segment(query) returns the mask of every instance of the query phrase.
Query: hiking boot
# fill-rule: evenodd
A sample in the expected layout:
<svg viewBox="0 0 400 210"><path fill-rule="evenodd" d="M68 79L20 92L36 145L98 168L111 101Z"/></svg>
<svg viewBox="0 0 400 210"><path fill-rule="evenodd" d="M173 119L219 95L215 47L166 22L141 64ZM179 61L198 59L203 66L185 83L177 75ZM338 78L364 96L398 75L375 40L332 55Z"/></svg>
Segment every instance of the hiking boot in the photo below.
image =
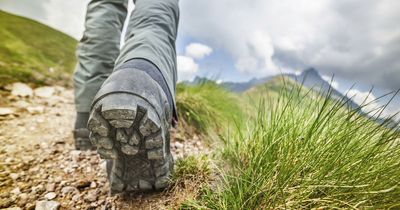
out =
<svg viewBox="0 0 400 210"><path fill-rule="evenodd" d="M92 144L96 146L99 154L103 159L107 159L107 170L111 194L134 191L160 190L168 186L170 174L173 168L173 160L170 150L170 142L169 131L172 114L172 109L167 94L156 80L152 78L146 69L148 65L135 65L136 60L132 60L124 64L119 69L115 70L103 84L93 102L88 124Z"/></svg>
<svg viewBox="0 0 400 210"><path fill-rule="evenodd" d="M89 115L89 113L82 112L78 112L77 115L75 123L75 129L73 130L73 134L75 145L75 149L78 150L84 151L89 150L94 150L95 148L91 143L89 137L89 131L86 127L88 121Z"/></svg>

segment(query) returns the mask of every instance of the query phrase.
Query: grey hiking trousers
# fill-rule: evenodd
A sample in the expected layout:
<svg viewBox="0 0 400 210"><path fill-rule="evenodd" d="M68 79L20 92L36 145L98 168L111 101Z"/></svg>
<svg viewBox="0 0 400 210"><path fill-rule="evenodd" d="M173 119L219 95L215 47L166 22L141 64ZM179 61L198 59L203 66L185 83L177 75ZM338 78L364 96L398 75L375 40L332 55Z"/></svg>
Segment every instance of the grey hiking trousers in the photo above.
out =
<svg viewBox="0 0 400 210"><path fill-rule="evenodd" d="M125 43L120 51L120 39L123 27L127 14L127 8L128 0L91 0L88 5L85 23L85 29L83 37L79 43L77 51L78 63L74 74L75 96L76 112L89 112L94 97L103 83L113 71L125 62L135 58L140 58L145 59L153 63L159 69L167 84L175 104L175 87L177 79L176 62L176 52L175 43L179 18L179 11L178 0L134 0L135 4L135 8L130 17L125 38Z"/></svg>

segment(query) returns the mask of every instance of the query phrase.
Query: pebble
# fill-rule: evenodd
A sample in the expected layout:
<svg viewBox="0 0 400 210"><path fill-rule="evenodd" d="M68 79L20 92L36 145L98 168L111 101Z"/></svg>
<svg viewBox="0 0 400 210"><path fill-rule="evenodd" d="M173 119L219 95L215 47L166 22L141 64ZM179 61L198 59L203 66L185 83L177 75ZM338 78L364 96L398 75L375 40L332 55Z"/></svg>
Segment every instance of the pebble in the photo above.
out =
<svg viewBox="0 0 400 210"><path fill-rule="evenodd" d="M27 107L27 111L32 114L40 114L44 112L44 107L42 106L30 106L32 107Z"/></svg>
<svg viewBox="0 0 400 210"><path fill-rule="evenodd" d="M46 185L46 191L50 192L54 192L55 190L55 183L50 183Z"/></svg>
<svg viewBox="0 0 400 210"><path fill-rule="evenodd" d="M33 95L33 90L27 85L23 83L14 83L12 87L11 94L11 95L25 97L29 97Z"/></svg>
<svg viewBox="0 0 400 210"><path fill-rule="evenodd" d="M27 203L29 196L27 193L22 193L19 195L20 203L24 205L25 204Z"/></svg>
<svg viewBox="0 0 400 210"><path fill-rule="evenodd" d="M91 188L96 188L97 187L97 183L95 182L91 182L90 187Z"/></svg>
<svg viewBox="0 0 400 210"><path fill-rule="evenodd" d="M15 173L10 173L10 175L9 175L11 179L15 180L14 181L18 179L19 178L19 174Z"/></svg>
<svg viewBox="0 0 400 210"><path fill-rule="evenodd" d="M62 177L61 176L57 176L55 179L56 184L57 183L60 183L62 181Z"/></svg>
<svg viewBox="0 0 400 210"><path fill-rule="evenodd" d="M180 149L184 147L184 145L183 144L179 142L175 142L175 144L174 144L177 149Z"/></svg>
<svg viewBox="0 0 400 210"><path fill-rule="evenodd" d="M76 186L78 189L82 189L90 186L91 185L91 181L82 179L80 180L78 180L76 184Z"/></svg>
<svg viewBox="0 0 400 210"><path fill-rule="evenodd" d="M78 150L73 150L70 152L71 158L74 162L77 162L82 158L80 157L82 152Z"/></svg>
<svg viewBox="0 0 400 210"><path fill-rule="evenodd" d="M73 196L72 199L73 202L78 202L80 200L80 196L81 195L77 194Z"/></svg>
<svg viewBox="0 0 400 210"><path fill-rule="evenodd" d="M44 87L40 87L35 89L34 91L34 95L41 98L48 98L52 97L55 92L55 88L54 87L50 87L46 86Z"/></svg>
<svg viewBox="0 0 400 210"><path fill-rule="evenodd" d="M78 194L79 192L80 191L76 188L71 186L65 186L67 187L63 187L61 190L62 195L65 195L70 193L74 193Z"/></svg>
<svg viewBox="0 0 400 210"><path fill-rule="evenodd" d="M91 202L95 202L97 199L97 191L95 190L91 190L85 198L85 200Z"/></svg>
<svg viewBox="0 0 400 210"><path fill-rule="evenodd" d="M60 203L55 201L37 201L36 204L35 210L58 210L60 206Z"/></svg>
<svg viewBox="0 0 400 210"><path fill-rule="evenodd" d="M53 192L51 192L47 193L44 197L48 200L51 200L55 198L57 195L57 194Z"/></svg>
<svg viewBox="0 0 400 210"><path fill-rule="evenodd" d="M8 107L0 107L0 116L5 116L10 115L15 113L15 109Z"/></svg>
<svg viewBox="0 0 400 210"><path fill-rule="evenodd" d="M18 187L16 188L14 188L11 192L12 194L17 195L21 194L20 188Z"/></svg>
<svg viewBox="0 0 400 210"><path fill-rule="evenodd" d="M35 193L39 193L44 190L44 186L40 184L40 185L35 186L31 188L32 193L37 194Z"/></svg>
<svg viewBox="0 0 400 210"><path fill-rule="evenodd" d="M13 106L21 109L25 109L31 105L27 102L22 100L18 101L13 104Z"/></svg>
<svg viewBox="0 0 400 210"><path fill-rule="evenodd" d="M5 160L5 164L6 162L8 164L13 162L14 160L15 162L15 159L11 157L7 157Z"/></svg>

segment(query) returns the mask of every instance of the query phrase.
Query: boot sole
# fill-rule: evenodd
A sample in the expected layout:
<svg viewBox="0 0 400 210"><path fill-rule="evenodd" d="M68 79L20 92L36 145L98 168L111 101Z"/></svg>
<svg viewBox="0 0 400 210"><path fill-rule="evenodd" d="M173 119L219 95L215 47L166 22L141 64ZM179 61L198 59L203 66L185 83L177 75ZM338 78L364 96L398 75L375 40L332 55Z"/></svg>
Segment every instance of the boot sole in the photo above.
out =
<svg viewBox="0 0 400 210"><path fill-rule="evenodd" d="M110 193L113 195L117 193L137 191L144 191L161 190L168 186L169 181L169 177L173 168L173 159L170 152L168 124L165 120L165 116L159 116L153 106L145 99L136 95L125 93L113 93L106 96L94 104L88 123L88 129L91 131L90 136L91 143L96 146L99 156L104 159L111 160L108 169L108 177L110 184Z"/></svg>

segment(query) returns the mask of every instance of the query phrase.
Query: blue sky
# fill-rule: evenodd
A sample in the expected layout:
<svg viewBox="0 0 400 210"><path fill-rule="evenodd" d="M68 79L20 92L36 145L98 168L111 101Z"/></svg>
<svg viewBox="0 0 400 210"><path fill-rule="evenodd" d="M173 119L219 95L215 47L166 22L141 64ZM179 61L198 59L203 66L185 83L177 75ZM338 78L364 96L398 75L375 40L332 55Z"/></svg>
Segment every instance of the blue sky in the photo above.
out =
<svg viewBox="0 0 400 210"><path fill-rule="evenodd" d="M234 61L224 49L220 48L212 48L213 51L210 55L206 56L202 59L197 61L198 66L199 64L199 69L194 76L206 77L216 79L222 79L222 77L224 81L247 81L252 78L252 75L242 75L239 71L235 71ZM199 40L180 34L178 37L176 47L177 45L177 51L178 55L184 55L186 47L192 43L197 43L202 44L208 46L212 46L204 40Z"/></svg>

